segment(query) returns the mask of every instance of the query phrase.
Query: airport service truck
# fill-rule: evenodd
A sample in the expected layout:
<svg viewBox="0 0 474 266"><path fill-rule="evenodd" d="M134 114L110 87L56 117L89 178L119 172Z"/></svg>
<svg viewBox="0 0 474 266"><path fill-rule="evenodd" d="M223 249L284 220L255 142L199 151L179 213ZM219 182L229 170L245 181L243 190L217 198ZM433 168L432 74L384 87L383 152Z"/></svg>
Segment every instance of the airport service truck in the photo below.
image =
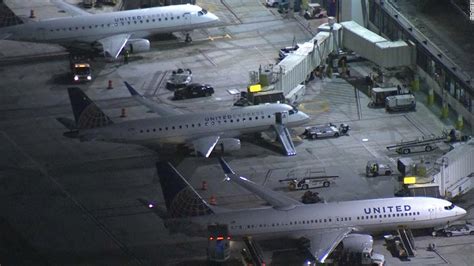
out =
<svg viewBox="0 0 474 266"><path fill-rule="evenodd" d="M329 187L330 185L338 176L334 176L320 175L325 172L311 169L294 169L288 173L286 179L280 179L279 182L287 182L289 190L305 190L313 188L325 187Z"/></svg>
<svg viewBox="0 0 474 266"><path fill-rule="evenodd" d="M341 255L341 259L348 259L355 264L362 265L376 265L381 266L385 264L385 259L383 255L373 252L373 238L371 235L361 234L350 234L342 240L343 249Z"/></svg>
<svg viewBox="0 0 474 266"><path fill-rule="evenodd" d="M402 94L404 95L387 96L385 100L385 107L387 112L405 111L409 111L417 109L416 108L416 101L414 95L410 94Z"/></svg>
<svg viewBox="0 0 474 266"><path fill-rule="evenodd" d="M397 95L399 91L397 87L385 87L383 88L379 87L375 87L371 89L370 94L371 98L371 102L369 103L369 107L383 107L385 103L385 98L389 96Z"/></svg>

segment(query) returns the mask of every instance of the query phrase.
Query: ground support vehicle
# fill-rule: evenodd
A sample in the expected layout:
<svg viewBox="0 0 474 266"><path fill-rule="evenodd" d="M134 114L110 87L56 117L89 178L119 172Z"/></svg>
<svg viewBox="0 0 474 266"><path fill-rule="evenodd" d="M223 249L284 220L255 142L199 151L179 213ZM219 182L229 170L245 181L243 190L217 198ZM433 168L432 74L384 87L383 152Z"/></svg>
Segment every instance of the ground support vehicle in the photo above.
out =
<svg viewBox="0 0 474 266"><path fill-rule="evenodd" d="M278 181L281 182L287 182L288 184L288 188L291 190L306 190L312 188L327 187L331 186L329 185L339 176L312 176L314 177L292 178L282 179Z"/></svg>
<svg viewBox="0 0 474 266"><path fill-rule="evenodd" d="M208 237L207 257L209 261L214 262L223 262L227 261L230 257L230 244L231 238L228 232L228 226L219 224L217 225L209 225L208 227L209 239Z"/></svg>
<svg viewBox="0 0 474 266"><path fill-rule="evenodd" d="M465 223L457 223L440 227L435 228L433 232L433 236L445 236L447 237L465 235L474 235L474 226L467 222L463 222Z"/></svg>
<svg viewBox="0 0 474 266"><path fill-rule="evenodd" d="M366 176L369 177L375 177L381 175L390 176L393 172L391 166L385 163L381 163L377 161L368 161L366 167Z"/></svg>
<svg viewBox="0 0 474 266"><path fill-rule="evenodd" d="M278 7L279 3L282 1L280 0L266 0L266 6L269 7Z"/></svg>
<svg viewBox="0 0 474 266"><path fill-rule="evenodd" d="M89 59L86 54L76 53L71 53L70 57L69 57L71 73L72 80L77 83L78 82L84 82L91 81L92 79L92 71L91 67L89 63Z"/></svg>
<svg viewBox="0 0 474 266"><path fill-rule="evenodd" d="M321 8L321 5L317 3L310 3L309 2L308 7L304 14L304 18L309 20L310 19L318 19L322 18L327 17L327 12Z"/></svg>
<svg viewBox="0 0 474 266"><path fill-rule="evenodd" d="M189 98L206 97L210 96L214 93L214 89L210 85L204 84L194 83L182 88L176 89L174 92L174 100L184 99Z"/></svg>
<svg viewBox="0 0 474 266"><path fill-rule="evenodd" d="M182 69L180 68L175 71L174 72L173 70L171 75L168 79L166 83L166 88L169 90L174 90L178 88L186 87L187 85L191 83L192 79L192 73L190 69Z"/></svg>
<svg viewBox="0 0 474 266"><path fill-rule="evenodd" d="M83 0L82 5L85 8L90 8L94 7L94 6L96 2L95 0Z"/></svg>
<svg viewBox="0 0 474 266"><path fill-rule="evenodd" d="M313 192L308 190L308 191L305 192L301 198L301 202L305 204L312 204L317 203L322 201L318 194L320 194L317 192Z"/></svg>
<svg viewBox="0 0 474 266"><path fill-rule="evenodd" d="M403 94L405 95L400 95L390 96L386 97L385 102L385 107L387 112L407 111L416 110L416 101L414 95L410 94Z"/></svg>
<svg viewBox="0 0 474 266"><path fill-rule="evenodd" d="M384 265L385 261L385 257L383 255L373 252L373 238L371 235L351 233L344 238L339 245L333 252L332 258L332 262L335 265L376 265L380 266Z"/></svg>
<svg viewBox="0 0 474 266"><path fill-rule="evenodd" d="M117 4L117 0L98 0L98 2L102 3L100 4L115 6Z"/></svg>
<svg viewBox="0 0 474 266"><path fill-rule="evenodd" d="M330 122L329 124L306 127L304 133L302 134L308 138L313 139L324 137L338 137L341 135L347 135L350 128L348 125L344 124L340 124L339 128Z"/></svg>
<svg viewBox="0 0 474 266"><path fill-rule="evenodd" d="M384 88L378 87L373 87L370 92L371 102L369 103L369 107L383 107L385 104L385 98L389 96L397 95L398 93L398 88L396 87L388 87Z"/></svg>
<svg viewBox="0 0 474 266"><path fill-rule="evenodd" d="M92 79L92 73L91 68L89 63L73 63L75 64L71 64L71 74L74 82L82 82L91 81Z"/></svg>
<svg viewBox="0 0 474 266"><path fill-rule="evenodd" d="M443 134L447 136L446 141L448 143L461 142L468 141L471 137L472 136L464 135L463 135L461 131L454 129L452 129L448 132L447 130L443 131Z"/></svg>
<svg viewBox="0 0 474 266"><path fill-rule="evenodd" d="M387 248L391 253L394 257L398 257L402 260L407 260L408 258L408 254L403 245L399 236L389 235L385 235L384 237Z"/></svg>
<svg viewBox="0 0 474 266"><path fill-rule="evenodd" d="M437 148L437 143L446 141L446 136L436 136L426 137L421 137L416 140L408 141L402 141L398 144L387 146L387 150L394 150L400 154L408 154L414 152L429 152Z"/></svg>

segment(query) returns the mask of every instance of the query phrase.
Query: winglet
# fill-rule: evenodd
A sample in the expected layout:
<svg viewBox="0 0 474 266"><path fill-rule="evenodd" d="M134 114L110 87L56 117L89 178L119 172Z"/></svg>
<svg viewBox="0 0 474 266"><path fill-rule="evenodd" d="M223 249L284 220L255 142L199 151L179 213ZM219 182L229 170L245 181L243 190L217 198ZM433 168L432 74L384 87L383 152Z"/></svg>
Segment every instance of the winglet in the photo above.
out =
<svg viewBox="0 0 474 266"><path fill-rule="evenodd" d="M219 157L219 161L223 170L226 174L235 174L235 173L230 167L225 160L221 157Z"/></svg>
<svg viewBox="0 0 474 266"><path fill-rule="evenodd" d="M125 84L127 88L132 96L141 96L128 82L124 81Z"/></svg>

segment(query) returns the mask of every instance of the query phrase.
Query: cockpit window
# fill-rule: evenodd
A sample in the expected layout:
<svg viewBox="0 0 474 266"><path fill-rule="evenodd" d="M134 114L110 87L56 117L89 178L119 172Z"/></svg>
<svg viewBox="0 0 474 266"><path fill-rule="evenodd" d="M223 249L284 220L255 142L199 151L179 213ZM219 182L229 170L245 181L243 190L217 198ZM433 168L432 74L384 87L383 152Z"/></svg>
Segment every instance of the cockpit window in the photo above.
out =
<svg viewBox="0 0 474 266"><path fill-rule="evenodd" d="M208 13L208 11L204 9L200 10L202 11L198 11L198 16L202 16Z"/></svg>
<svg viewBox="0 0 474 266"><path fill-rule="evenodd" d="M445 206L444 209L447 210L452 210L455 206L456 205L452 204L449 206Z"/></svg>
<svg viewBox="0 0 474 266"><path fill-rule="evenodd" d="M296 114L298 111L299 110L295 107L294 106L292 110L289 110L289 115Z"/></svg>

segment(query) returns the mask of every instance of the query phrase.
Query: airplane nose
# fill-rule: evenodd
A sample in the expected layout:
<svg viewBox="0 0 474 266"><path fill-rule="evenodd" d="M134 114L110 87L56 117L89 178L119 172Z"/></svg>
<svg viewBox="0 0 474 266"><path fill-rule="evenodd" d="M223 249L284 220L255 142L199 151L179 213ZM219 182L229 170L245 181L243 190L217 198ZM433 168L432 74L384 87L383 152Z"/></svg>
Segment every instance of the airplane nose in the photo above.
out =
<svg viewBox="0 0 474 266"><path fill-rule="evenodd" d="M215 14L208 12L208 16L214 21L216 21L216 22L220 20L219 17L218 18Z"/></svg>
<svg viewBox="0 0 474 266"><path fill-rule="evenodd" d="M301 112L302 116L302 120L304 123L309 122L310 118L309 115L305 114L306 113Z"/></svg>
<svg viewBox="0 0 474 266"><path fill-rule="evenodd" d="M467 211L460 207L457 208L460 209L456 212L459 213L459 216L465 216L467 213Z"/></svg>

